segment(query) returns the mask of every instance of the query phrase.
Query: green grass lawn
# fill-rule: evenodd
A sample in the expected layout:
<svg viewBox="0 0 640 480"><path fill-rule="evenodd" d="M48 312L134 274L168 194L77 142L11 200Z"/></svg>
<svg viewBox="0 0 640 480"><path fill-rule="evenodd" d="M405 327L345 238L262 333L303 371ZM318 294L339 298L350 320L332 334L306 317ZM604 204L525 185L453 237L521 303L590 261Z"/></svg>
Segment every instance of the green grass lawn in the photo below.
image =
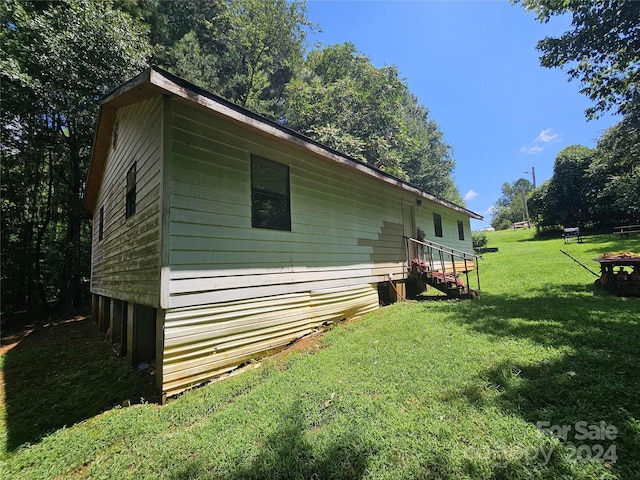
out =
<svg viewBox="0 0 640 480"><path fill-rule="evenodd" d="M640 299L612 297L594 288L594 277L558 251L562 248L595 271L598 265L590 259L605 251L640 250L640 239L614 241L611 236L587 237L585 243L564 245L561 239L534 241L529 230L491 233L489 246L499 247L499 252L485 254L480 268L483 295L475 301L411 301L385 307L361 319L335 327L321 337L317 345L264 361L260 368L183 394L163 407L151 403L108 409L103 405L81 410L83 403L98 403L96 391L118 387L111 404L145 391L142 385L131 385L131 375L118 370L117 381L102 378L99 370L88 376L86 363L100 365L108 357L86 352L75 360L83 373L65 381L65 391L71 397L49 428L31 425L40 413L47 415L48 388L41 388L41 399L32 398L34 408L14 408L9 397L4 410L4 478L191 478L240 479L290 478L301 479L420 478L519 479L542 478L640 478L640 372L638 368ZM13 349L3 356L6 390L10 390L9 366L37 360L51 352L23 353ZM55 356L49 364L49 374L57 369ZM565 435L559 439L557 427L565 427ZM30 442L18 448L15 438Z"/></svg>

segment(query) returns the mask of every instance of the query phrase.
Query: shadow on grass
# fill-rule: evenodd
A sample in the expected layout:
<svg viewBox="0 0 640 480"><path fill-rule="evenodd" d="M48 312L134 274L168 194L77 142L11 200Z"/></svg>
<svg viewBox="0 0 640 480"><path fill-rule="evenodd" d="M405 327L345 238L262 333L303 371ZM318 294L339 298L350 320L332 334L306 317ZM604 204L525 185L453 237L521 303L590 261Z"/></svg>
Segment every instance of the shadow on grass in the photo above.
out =
<svg viewBox="0 0 640 480"><path fill-rule="evenodd" d="M315 441L310 438L314 433L314 427L310 425L299 403L294 403L287 414L280 419L280 428L265 440L257 456L247 465L240 467L233 476L234 479L299 478L360 479L366 471L368 458L375 453L357 432L347 431L331 439L325 447L323 441Z"/></svg>
<svg viewBox="0 0 640 480"><path fill-rule="evenodd" d="M620 298L603 293L591 286L568 284L543 288L526 297L484 294L479 301L463 306L456 321L466 323L472 330L498 338L523 339L567 352L555 360L527 364L506 360L494 365L482 374L482 381L499 392L497 405L511 414L516 414L530 423L546 422L550 425L569 426L567 442L575 446L586 445L591 448L601 444L605 449L614 444L617 457L612 469L622 478L640 478L640 369L637 362L640 349L640 298ZM592 431L592 438L579 439L577 421ZM461 392L471 404L483 399L474 392ZM604 436L601 423L617 428L617 434ZM591 458L598 459L597 454L591 451Z"/></svg>
<svg viewBox="0 0 640 480"><path fill-rule="evenodd" d="M144 399L153 400L153 377L148 375L144 377L138 376L131 371L124 360L115 356L103 334L97 331L89 317L79 316L62 321L34 326L32 331L6 352L3 360L6 451L14 451L23 444L36 442L48 434L60 428L85 420L127 400L137 403Z"/></svg>
<svg viewBox="0 0 640 480"><path fill-rule="evenodd" d="M346 431L329 438L318 438L321 427L311 425L299 402L294 402L279 420L277 428L260 443L259 451L253 456L246 457L244 452L232 462L234 466L228 474L221 474L217 477L230 480L251 479L259 480L268 479L317 479L356 480L362 478L367 471L368 459L377 453L366 442L363 435L354 431ZM174 469L169 476L173 479L208 478L211 474L207 469L207 458L197 457Z"/></svg>

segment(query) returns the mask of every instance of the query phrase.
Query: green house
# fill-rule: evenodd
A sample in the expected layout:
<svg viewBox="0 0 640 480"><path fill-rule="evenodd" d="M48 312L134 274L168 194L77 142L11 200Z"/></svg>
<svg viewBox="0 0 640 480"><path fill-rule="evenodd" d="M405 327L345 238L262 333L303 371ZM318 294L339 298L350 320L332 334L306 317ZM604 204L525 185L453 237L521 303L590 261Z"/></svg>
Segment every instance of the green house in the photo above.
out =
<svg viewBox="0 0 640 480"><path fill-rule="evenodd" d="M85 209L93 218L91 291L93 296L94 319L131 363L154 362L158 389L166 397L230 372L250 360L273 351L313 331L321 325L364 314L416 287L412 280L411 260L425 247L420 241L433 241L461 252L473 252L469 219L482 217L346 156L156 68L148 69L110 94L101 103L85 197Z"/></svg>

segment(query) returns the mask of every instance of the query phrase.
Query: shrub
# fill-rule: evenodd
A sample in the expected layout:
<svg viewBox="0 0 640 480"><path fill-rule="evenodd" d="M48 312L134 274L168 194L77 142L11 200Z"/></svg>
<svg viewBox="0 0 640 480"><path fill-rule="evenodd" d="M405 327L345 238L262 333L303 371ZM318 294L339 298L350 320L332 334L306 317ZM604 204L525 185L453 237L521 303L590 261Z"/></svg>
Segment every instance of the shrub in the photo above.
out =
<svg viewBox="0 0 640 480"><path fill-rule="evenodd" d="M472 232L472 238L473 246L474 250L485 247L488 243L488 239L485 232Z"/></svg>

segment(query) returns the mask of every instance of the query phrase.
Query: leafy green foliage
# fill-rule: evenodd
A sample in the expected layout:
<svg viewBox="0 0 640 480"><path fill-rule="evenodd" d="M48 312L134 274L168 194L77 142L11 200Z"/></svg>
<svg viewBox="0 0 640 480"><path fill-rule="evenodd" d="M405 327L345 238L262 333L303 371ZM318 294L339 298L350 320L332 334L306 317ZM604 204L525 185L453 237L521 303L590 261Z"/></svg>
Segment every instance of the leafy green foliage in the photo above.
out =
<svg viewBox="0 0 640 480"><path fill-rule="evenodd" d="M628 124L623 122L607 130L593 150L583 146L571 146L562 150L555 159L553 177L529 196L529 204L532 216L539 229L551 229L560 227L579 226L591 229L601 229L610 228L616 225L636 224L640 218L640 162L638 152L638 136L635 129L629 129Z"/></svg>
<svg viewBox="0 0 640 480"><path fill-rule="evenodd" d="M408 139L402 154L403 156L402 165L411 183L423 189L455 203L459 205L465 204L453 180L453 173L455 166L451 146L444 141L443 134L436 122L429 117L429 110L424 106L418 103L418 99L413 94L406 92L401 113Z"/></svg>
<svg viewBox="0 0 640 480"><path fill-rule="evenodd" d="M456 163L452 159L450 146L446 144L436 123L428 117L428 110L412 95L394 67L375 68L370 59L356 50L354 44L346 43L310 51L303 67L287 86L284 119L287 126L304 133L329 146L454 202L463 202L450 176Z"/></svg>
<svg viewBox="0 0 640 480"><path fill-rule="evenodd" d="M485 232L472 232L472 236L473 248L474 250L479 249L485 247L488 243L488 238Z"/></svg>
<svg viewBox="0 0 640 480"><path fill-rule="evenodd" d="M553 0L511 0L537 15L538 22L548 22L553 16L572 15L572 28L558 37L548 37L538 42L538 49L543 53L540 59L542 66L568 68L568 78L580 80L582 93L588 96L594 103L586 112L588 119L596 118L605 112L612 110L623 116L623 120L602 136L595 150L587 154L584 147L571 147L574 151L556 159L552 181L535 194L534 204L539 218L539 225L545 227L555 224L575 224L583 222L598 227L640 222L640 170L638 146L640 124L640 2L629 0L612 1L602 0L587 2L576 0L563 1Z"/></svg>
<svg viewBox="0 0 640 480"><path fill-rule="evenodd" d="M619 224L639 223L640 219L640 130L629 123L624 121L604 132L595 149L594 159L589 168L589 175L593 184L591 197L594 216L601 223L611 225L612 223Z"/></svg>
<svg viewBox="0 0 640 480"><path fill-rule="evenodd" d="M555 158L552 178L546 186L546 196L544 208L537 213L541 216L541 226L549 226L558 225L566 227L584 226L585 222L590 221L592 217L590 209L590 195L592 187L588 173L588 169L591 162L592 152L588 147L576 145L564 148Z"/></svg>
<svg viewBox="0 0 640 480"><path fill-rule="evenodd" d="M163 68L229 100L275 119L279 118L282 112L283 94L285 86L301 63L306 36L312 25L307 21L305 3L298 1L279 0L270 2L255 0L209 1L204 2L192 0L177 2L141 2L141 15L148 20L151 26L151 37L157 52L153 61Z"/></svg>
<svg viewBox="0 0 640 480"><path fill-rule="evenodd" d="M114 8L110 1L68 0L57 2L36 2L13 0L0 4L0 42L3 46L0 59L3 106L2 110L3 138L2 184L3 306L11 308L33 308L39 301L46 311L52 299L64 306L79 305L82 300L82 280L89 277L89 224L82 214L81 203L99 98L144 67L150 51L146 38L146 29L125 13Z"/></svg>
<svg viewBox="0 0 640 480"><path fill-rule="evenodd" d="M397 176L406 178L398 152L393 146L403 142L404 138L397 138L402 128L400 120L395 113L401 108L404 85L398 78L397 71L391 67L380 69L374 68L367 57L358 53L353 44L343 44L312 51L308 54L302 74L291 81L287 88L288 98L284 117L289 127L313 135L331 147L347 146L352 156Z"/></svg>
<svg viewBox="0 0 640 480"><path fill-rule="evenodd" d="M513 223L518 222L526 221L525 205L524 200L532 190L533 186L529 180L521 178L510 184L505 182L501 188L502 196L495 202L491 225L497 230L503 230L511 227Z"/></svg>

